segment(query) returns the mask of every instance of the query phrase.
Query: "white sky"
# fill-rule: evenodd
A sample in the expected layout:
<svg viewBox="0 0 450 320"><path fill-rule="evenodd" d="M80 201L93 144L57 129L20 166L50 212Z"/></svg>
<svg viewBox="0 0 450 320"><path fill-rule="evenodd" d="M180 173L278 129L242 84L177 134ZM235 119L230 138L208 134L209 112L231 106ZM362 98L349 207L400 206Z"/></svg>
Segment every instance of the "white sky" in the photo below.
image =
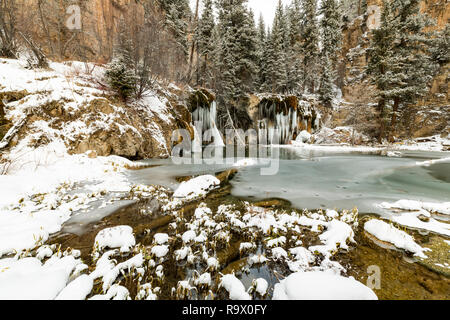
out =
<svg viewBox="0 0 450 320"><path fill-rule="evenodd" d="M248 2L249 6L253 9L255 16L255 18L258 22L259 18L261 12L263 15L266 26L269 25L271 26L274 18L275 16L275 11L278 4L278 0L249 0ZM285 5L290 4L291 0L282 0L283 5Z"/></svg>
<svg viewBox="0 0 450 320"><path fill-rule="evenodd" d="M248 0L249 7L251 7L254 12L256 21L259 19L260 13L262 13L265 21L266 25L272 25L273 20L275 15L275 11L279 0ZM191 8L192 7L194 11L195 9L196 0L190 0L191 4ZM281 0L284 5L290 4L291 0ZM202 9L202 0L200 0L200 14Z"/></svg>

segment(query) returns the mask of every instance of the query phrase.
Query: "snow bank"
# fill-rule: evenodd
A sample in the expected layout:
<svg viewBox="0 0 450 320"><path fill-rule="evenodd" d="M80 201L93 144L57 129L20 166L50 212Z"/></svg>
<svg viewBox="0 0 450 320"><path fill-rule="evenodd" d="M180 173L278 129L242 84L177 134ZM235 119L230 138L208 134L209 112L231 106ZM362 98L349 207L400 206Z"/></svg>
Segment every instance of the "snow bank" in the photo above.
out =
<svg viewBox="0 0 450 320"><path fill-rule="evenodd" d="M410 200L400 200L393 203L384 202L378 205L379 207L390 210L395 212L400 210L405 212L396 213L392 215L391 220L397 223L408 227L426 230L448 236L450 236L450 225L446 223L440 222L435 219L431 216L431 213L436 213L446 215L450 215L450 202L442 203L437 203L425 202ZM425 222L418 217L423 216L427 218Z"/></svg>
<svg viewBox="0 0 450 320"><path fill-rule="evenodd" d="M154 235L154 242L159 245L162 245L168 242L169 238L168 234L164 233L158 233Z"/></svg>
<svg viewBox="0 0 450 320"><path fill-rule="evenodd" d="M259 295L264 296L266 295L268 288L268 283L265 279L261 278L259 278L252 281L255 288L255 290Z"/></svg>
<svg viewBox="0 0 450 320"><path fill-rule="evenodd" d="M378 300L376 294L369 288L352 278L347 278L331 273L316 271L314 272L299 272L292 274L277 284L275 284L273 296L273 300Z"/></svg>
<svg viewBox="0 0 450 320"><path fill-rule="evenodd" d="M406 233L380 220L373 219L365 223L364 228L367 232L371 234L380 240L388 242L394 244L396 247L413 253L417 256L425 259L427 257L424 253L428 249L424 249L416 243L412 237Z"/></svg>
<svg viewBox="0 0 450 320"><path fill-rule="evenodd" d="M122 286L115 284L108 290L106 294L102 295L96 295L89 299L90 300L126 300L130 299L128 289Z"/></svg>
<svg viewBox="0 0 450 320"><path fill-rule="evenodd" d="M403 199L393 203L384 202L380 204L380 207L390 209L400 209L414 211L420 211L424 210L433 213L439 213L447 215L450 215L450 202L438 203L426 202L411 200Z"/></svg>
<svg viewBox="0 0 450 320"><path fill-rule="evenodd" d="M426 230L447 236L450 236L450 224L440 222L432 218L425 222L419 219L420 212L407 212L399 215L391 217L391 220L401 225L413 228Z"/></svg>
<svg viewBox="0 0 450 320"><path fill-rule="evenodd" d="M87 275L82 275L71 282L70 282L68 286L62 290L56 298L56 300L85 300L88 295L89 295L93 288L93 279Z"/></svg>
<svg viewBox="0 0 450 320"><path fill-rule="evenodd" d="M359 146L337 145L322 145L306 144L300 143L293 141L291 145L283 145L277 146L283 148L301 148L305 150L318 151L332 153L351 153L355 152L366 153L372 153L380 151L384 149L381 148L365 146Z"/></svg>
<svg viewBox="0 0 450 320"><path fill-rule="evenodd" d="M429 137L417 138L413 140L406 141L402 144L395 144L391 147L398 150L421 151L443 151L448 150L448 146L450 145L450 138L443 138L439 135Z"/></svg>
<svg viewBox="0 0 450 320"><path fill-rule="evenodd" d="M43 264L37 258L25 258L17 260L13 258L0 259L0 300L52 300L65 288L70 276L72 272L81 261L71 256L60 258L54 255Z"/></svg>
<svg viewBox="0 0 450 320"><path fill-rule="evenodd" d="M128 192L133 187L124 174L126 165L134 165L131 161L118 157L99 157L91 160L86 154L70 156L66 155L50 165L43 165L32 170L22 170L13 174L5 175L0 175L0 236L0 256L16 251L32 249L46 241L50 234L59 232L63 223L67 221L75 213L89 208L89 204L104 197L104 195L116 192Z"/></svg>

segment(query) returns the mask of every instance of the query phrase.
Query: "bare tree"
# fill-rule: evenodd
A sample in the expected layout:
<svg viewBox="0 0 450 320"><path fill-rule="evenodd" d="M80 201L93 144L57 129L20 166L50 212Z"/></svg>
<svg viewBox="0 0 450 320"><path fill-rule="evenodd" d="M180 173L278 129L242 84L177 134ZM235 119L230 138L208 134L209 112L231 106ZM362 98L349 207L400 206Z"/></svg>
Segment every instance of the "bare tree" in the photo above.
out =
<svg viewBox="0 0 450 320"><path fill-rule="evenodd" d="M16 18L17 8L15 0L0 0L0 56L11 58L15 58L18 46L16 37L17 35L16 22Z"/></svg>

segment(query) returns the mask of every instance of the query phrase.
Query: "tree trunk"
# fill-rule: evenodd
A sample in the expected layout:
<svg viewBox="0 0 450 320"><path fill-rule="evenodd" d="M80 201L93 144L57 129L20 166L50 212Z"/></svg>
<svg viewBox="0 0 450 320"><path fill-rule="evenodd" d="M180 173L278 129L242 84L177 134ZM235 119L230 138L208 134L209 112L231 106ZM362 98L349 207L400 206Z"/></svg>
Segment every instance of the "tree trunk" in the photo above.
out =
<svg viewBox="0 0 450 320"><path fill-rule="evenodd" d="M378 141L381 145L385 132L385 123L384 119L385 105L385 100L383 99L381 99L378 104L379 114L380 129L379 134Z"/></svg>
<svg viewBox="0 0 450 320"><path fill-rule="evenodd" d="M0 101L0 126L3 125L4 117L5 116L4 107L2 101Z"/></svg>
<svg viewBox="0 0 450 320"><path fill-rule="evenodd" d="M394 135L396 128L397 118L397 114L399 106L400 100L397 96L394 100L393 112L392 117L390 130L389 137L389 142L394 142Z"/></svg>
<svg viewBox="0 0 450 320"><path fill-rule="evenodd" d="M196 4L195 15L192 27L193 29L192 39L192 43L189 60L188 72L187 76L188 82L189 84L191 82L192 74L192 67L195 49L196 44L195 37L195 32L197 27L199 11L199 0L196 0Z"/></svg>

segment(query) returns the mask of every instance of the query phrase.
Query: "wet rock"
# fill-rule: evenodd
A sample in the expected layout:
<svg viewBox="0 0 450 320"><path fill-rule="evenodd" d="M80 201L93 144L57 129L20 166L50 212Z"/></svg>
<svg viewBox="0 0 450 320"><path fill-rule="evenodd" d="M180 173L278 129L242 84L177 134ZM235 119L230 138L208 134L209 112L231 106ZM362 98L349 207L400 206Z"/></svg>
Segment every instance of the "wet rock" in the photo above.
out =
<svg viewBox="0 0 450 320"><path fill-rule="evenodd" d="M234 169L232 169L216 174L216 177L220 182L222 186L227 183L237 174L238 170Z"/></svg>
<svg viewBox="0 0 450 320"><path fill-rule="evenodd" d="M221 266L226 265L240 257L240 250L239 252L241 241L231 241L225 248L217 252L217 258Z"/></svg>
<svg viewBox="0 0 450 320"><path fill-rule="evenodd" d="M290 207L291 205L291 203L287 200L275 198L271 199L268 199L264 200L254 203L255 206L260 207L266 208L275 207Z"/></svg>
<svg viewBox="0 0 450 320"><path fill-rule="evenodd" d="M428 217L422 214L419 214L417 218L423 222L428 222L430 221L430 217Z"/></svg>
<svg viewBox="0 0 450 320"><path fill-rule="evenodd" d="M246 257L241 259L240 259L229 264L223 269L222 269L221 273L225 275L225 274L229 274L237 272L247 265L247 262L248 258Z"/></svg>

